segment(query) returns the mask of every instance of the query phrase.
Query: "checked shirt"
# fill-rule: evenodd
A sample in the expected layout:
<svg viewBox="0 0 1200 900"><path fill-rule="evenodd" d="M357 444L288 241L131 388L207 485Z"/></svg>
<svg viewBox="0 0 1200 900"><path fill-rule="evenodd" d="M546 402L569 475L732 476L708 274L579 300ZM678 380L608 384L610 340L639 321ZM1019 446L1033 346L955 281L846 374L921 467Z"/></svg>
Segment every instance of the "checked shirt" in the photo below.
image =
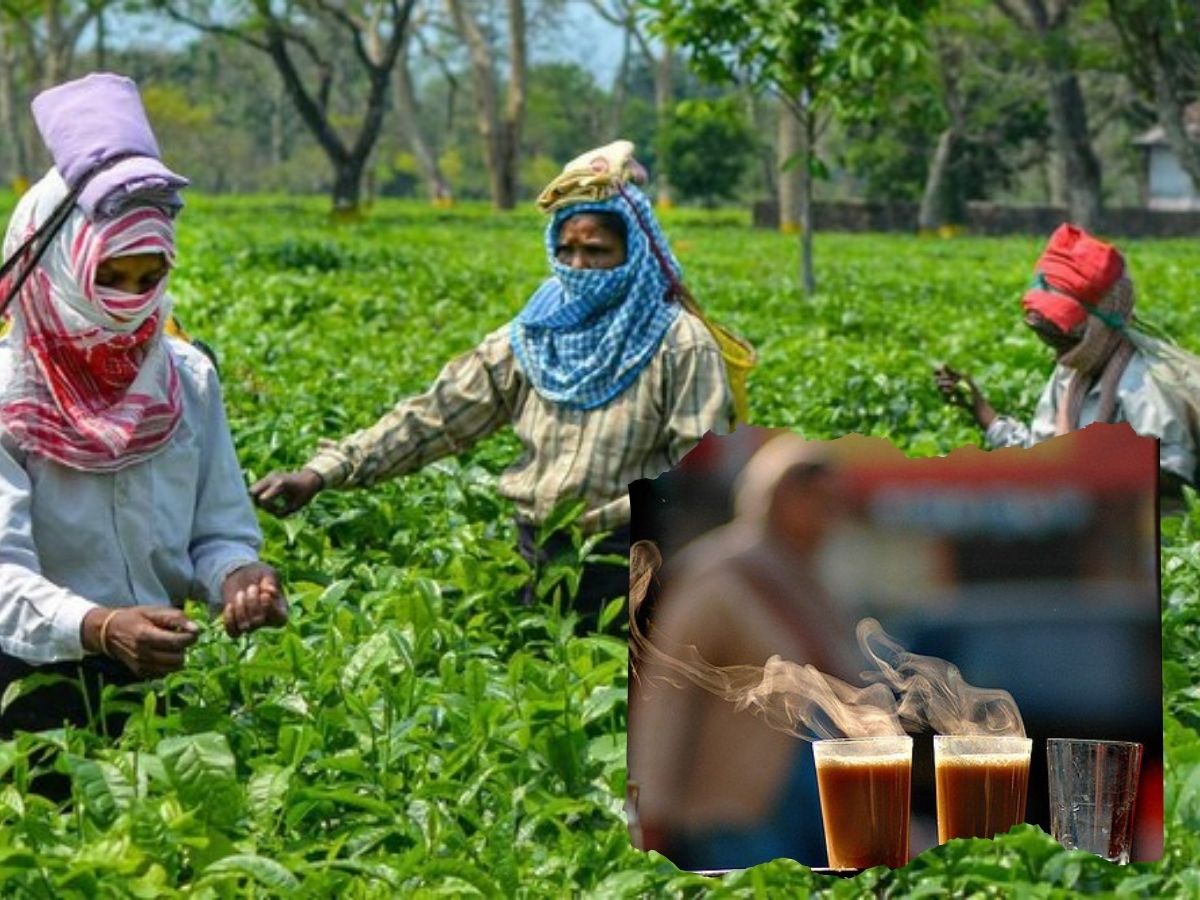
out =
<svg viewBox="0 0 1200 900"><path fill-rule="evenodd" d="M655 355L629 387L605 406L588 411L566 408L538 395L515 361L508 324L487 336L479 346L448 363L427 392L404 400L372 426L338 442L324 441L307 467L320 474L328 488L369 486L382 480L410 473L437 459L460 452L509 423L522 444L522 455L499 478L499 493L513 502L519 518L537 525L565 498L583 497L587 508L580 522L585 531L609 531L627 523L631 515L627 487L631 481L657 475L678 463L706 432L728 433L732 418L732 402L719 349L703 323L682 311L665 335Z"/></svg>

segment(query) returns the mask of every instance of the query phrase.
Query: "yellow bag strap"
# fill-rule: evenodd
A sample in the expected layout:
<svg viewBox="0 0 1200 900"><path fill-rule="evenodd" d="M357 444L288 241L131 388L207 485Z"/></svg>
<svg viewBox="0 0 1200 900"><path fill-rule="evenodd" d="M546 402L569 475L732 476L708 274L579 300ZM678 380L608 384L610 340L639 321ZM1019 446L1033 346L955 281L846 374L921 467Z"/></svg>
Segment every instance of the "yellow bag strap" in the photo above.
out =
<svg viewBox="0 0 1200 900"><path fill-rule="evenodd" d="M171 314L164 328L164 333L168 336L177 338L189 343L193 343L192 339L184 329L176 315Z"/></svg>
<svg viewBox="0 0 1200 900"><path fill-rule="evenodd" d="M749 422L748 374L758 363L757 351L747 340L706 316L689 290L681 284L677 296L683 308L701 321L716 341L724 363L734 405L734 424Z"/></svg>
<svg viewBox="0 0 1200 900"><path fill-rule="evenodd" d="M669 285L667 299L677 299L685 310L699 318L713 336L721 352L734 404L734 423L748 421L749 413L748 380L749 371L757 364L757 353L749 342L708 318L702 311L691 293L678 277L655 240L652 231L642 217L635 203L629 198L620 180L613 180L615 192L624 198L648 241L649 247Z"/></svg>

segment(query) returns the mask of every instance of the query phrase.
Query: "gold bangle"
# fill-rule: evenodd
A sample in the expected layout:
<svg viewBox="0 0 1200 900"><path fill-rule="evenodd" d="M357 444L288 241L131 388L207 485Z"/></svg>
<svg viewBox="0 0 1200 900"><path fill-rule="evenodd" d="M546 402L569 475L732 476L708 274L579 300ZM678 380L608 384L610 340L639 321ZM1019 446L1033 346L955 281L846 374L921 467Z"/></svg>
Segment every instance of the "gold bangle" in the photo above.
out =
<svg viewBox="0 0 1200 900"><path fill-rule="evenodd" d="M107 630L112 619L119 611L119 609L113 609L107 615L103 621L100 628L99 641L100 649L103 655L107 656L111 656L106 644Z"/></svg>

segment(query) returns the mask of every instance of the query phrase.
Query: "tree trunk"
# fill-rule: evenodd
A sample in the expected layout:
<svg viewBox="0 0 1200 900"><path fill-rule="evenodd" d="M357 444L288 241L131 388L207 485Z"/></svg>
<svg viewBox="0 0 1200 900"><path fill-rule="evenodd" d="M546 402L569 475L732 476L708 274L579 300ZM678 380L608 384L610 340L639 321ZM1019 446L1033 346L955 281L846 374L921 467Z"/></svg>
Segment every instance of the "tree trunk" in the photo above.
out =
<svg viewBox="0 0 1200 900"><path fill-rule="evenodd" d="M1076 73L1071 62L1072 56L1065 21L1042 33L1043 54L1047 77L1047 98L1050 123L1055 148L1062 161L1069 215L1073 223L1089 231L1099 230L1101 224L1102 206L1100 165L1092 149L1085 103Z"/></svg>
<svg viewBox="0 0 1200 900"><path fill-rule="evenodd" d="M609 110L608 132L611 137L616 137L620 133L628 94L627 85L630 60L633 39L632 30L634 26L631 21L626 23L623 33L621 60L612 88L611 100Z"/></svg>
<svg viewBox="0 0 1200 900"><path fill-rule="evenodd" d="M273 93L270 126L270 145L269 152L272 165L277 166L282 164L285 160L287 155L286 144L286 128L285 113L286 89L281 79Z"/></svg>
<svg viewBox="0 0 1200 900"><path fill-rule="evenodd" d="M968 129L965 107L966 103L961 87L964 47L950 32L936 27L933 34L941 103L947 118L947 126L939 136L929 167L918 215L918 231L923 232L939 231L945 226L963 224L966 220L965 198L961 177L956 177L955 166L963 138Z"/></svg>
<svg viewBox="0 0 1200 900"><path fill-rule="evenodd" d="M657 125L659 134L663 134L670 125L673 116L674 98L673 73L674 53L670 45L664 43L661 54L657 60L652 60L654 64L654 90ZM657 201L659 206L665 209L670 208L673 204L668 168L661 154L659 154L658 169L655 179L657 187Z"/></svg>
<svg viewBox="0 0 1200 900"><path fill-rule="evenodd" d="M952 187L950 173L957 137L955 130L951 127L945 129L939 137L933 157L931 161L918 214L918 229L923 232L935 231L944 225L950 223L952 204L950 194Z"/></svg>
<svg viewBox="0 0 1200 900"><path fill-rule="evenodd" d="M1044 166L1045 177L1047 184L1047 193L1050 201L1050 205L1057 209L1067 209L1069 205L1065 164L1062 156L1055 147L1053 138L1051 138L1049 147L1045 155Z"/></svg>
<svg viewBox="0 0 1200 900"><path fill-rule="evenodd" d="M65 9L62 0L47 0L45 7L45 39L41 51L45 60L43 87L49 88L57 85L68 79L73 65L76 47L85 29L101 10L103 4L88 4L73 17L69 16L69 9Z"/></svg>
<svg viewBox="0 0 1200 900"><path fill-rule="evenodd" d="M343 161L335 169L332 196L335 217L353 219L358 213L361 196L363 177L364 160L351 158Z"/></svg>
<svg viewBox="0 0 1200 900"><path fill-rule="evenodd" d="M1036 43L1041 60L1040 66L1046 83L1049 121L1054 152L1059 159L1069 217L1075 224L1093 231L1100 227L1102 214L1101 169L1092 147L1085 104L1074 65L1074 54L1068 32L1069 13L1072 7L1071 0L1023 0L1019 6L1005 0L995 0L997 7Z"/></svg>
<svg viewBox="0 0 1200 900"><path fill-rule="evenodd" d="M814 229L813 208L813 157L815 146L815 117L810 103L806 97L802 104L803 143L802 147L801 196L800 202L801 216L801 230L800 234L802 263L802 283L804 294L810 298L816 291L813 257L813 233Z"/></svg>
<svg viewBox="0 0 1200 900"><path fill-rule="evenodd" d="M360 194L363 157L347 149L317 102L309 95L287 49L283 32L274 22L267 30L267 49L301 118L317 140L331 163L334 175L332 194L333 213L336 218L350 219L356 215Z"/></svg>
<svg viewBox="0 0 1200 900"><path fill-rule="evenodd" d="M802 123L789 103L780 104L776 144L777 150L779 225L780 230L786 233L800 232L802 221L802 169L805 161L800 157L804 141Z"/></svg>
<svg viewBox="0 0 1200 900"><path fill-rule="evenodd" d="M402 52L396 66L395 81L396 109L400 130L413 154L431 202L437 205L447 205L452 202L453 192L439 165L436 153L420 127L419 116L419 106L409 67L407 47Z"/></svg>
<svg viewBox="0 0 1200 900"><path fill-rule="evenodd" d="M1200 2L1193 2L1190 10L1187 5L1139 0L1108 0L1109 18L1116 29L1130 69L1130 77L1140 94L1151 101L1172 151L1198 191L1200 191L1200 146L1189 137L1185 118L1186 98L1194 93L1197 73L1200 69L1200 42L1195 35L1200 21ZM1143 202L1148 198L1148 170L1143 160L1142 174Z"/></svg>
<svg viewBox="0 0 1200 900"><path fill-rule="evenodd" d="M520 177L521 141L525 112L527 85L527 58L525 9L523 0L508 0L509 38L509 60L510 66L501 152L507 204L502 209L514 208L520 196Z"/></svg>
<svg viewBox="0 0 1200 900"><path fill-rule="evenodd" d="M8 183L14 187L28 181L31 175L31 167L26 142L22 133L20 118L17 113L18 105L16 94L16 61L11 42L11 35L0 21L0 126L6 138L4 144L10 148L8 160Z"/></svg>
<svg viewBox="0 0 1200 900"><path fill-rule="evenodd" d="M97 13L96 26L96 33L95 56L97 70L104 71L107 69L107 37L106 16L102 9Z"/></svg>
<svg viewBox="0 0 1200 900"><path fill-rule="evenodd" d="M508 101L503 120L500 112L499 89L495 75L493 53L482 30L460 0L446 0L448 9L458 31L468 45L476 105L477 125L483 142L493 206L503 210L512 209L516 202L516 173L511 170L516 160L515 154L509 147L514 111L518 131L524 103L524 19L520 17L519 37L510 33L510 47L520 51L512 60ZM520 0L509 0L510 19L513 7L521 8ZM514 92L512 80L520 72L521 82Z"/></svg>
<svg viewBox="0 0 1200 900"><path fill-rule="evenodd" d="M496 147L497 191L497 207L502 210L510 210L516 207L520 195L519 180L519 154L518 135L511 122L506 120L502 125L497 135Z"/></svg>
<svg viewBox="0 0 1200 900"><path fill-rule="evenodd" d="M63 79L64 74L60 50L62 42L62 25L60 4L59 0L48 0L45 4L45 43L43 47L43 55L45 62L43 88L50 88L60 83Z"/></svg>
<svg viewBox="0 0 1200 900"><path fill-rule="evenodd" d="M761 190L764 196L778 198L779 185L777 156L778 146L778 123L764 120L769 117L773 110L765 110L754 90L748 89L742 92L746 106L747 119L751 124L755 135L769 134L771 126L775 125L776 141L760 139L754 140L754 153L761 181Z"/></svg>

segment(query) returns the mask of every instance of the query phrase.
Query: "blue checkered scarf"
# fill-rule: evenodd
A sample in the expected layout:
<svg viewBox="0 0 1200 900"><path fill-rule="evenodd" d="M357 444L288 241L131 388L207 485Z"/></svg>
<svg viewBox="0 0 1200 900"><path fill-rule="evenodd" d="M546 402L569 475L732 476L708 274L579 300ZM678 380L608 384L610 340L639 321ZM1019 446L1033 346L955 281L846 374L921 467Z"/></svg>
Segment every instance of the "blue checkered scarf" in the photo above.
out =
<svg viewBox="0 0 1200 900"><path fill-rule="evenodd" d="M547 399L568 407L587 410L603 406L622 393L649 362L681 308L669 298L671 282L650 244L651 238L678 281L681 273L646 197L633 185L624 185L621 193L605 201L576 203L558 210L547 228L544 242L554 276L540 286L511 324L511 340L519 365L537 392ZM626 262L612 269L574 269L557 262L555 252L559 229L565 220L578 213L604 211L621 215L626 227Z"/></svg>

